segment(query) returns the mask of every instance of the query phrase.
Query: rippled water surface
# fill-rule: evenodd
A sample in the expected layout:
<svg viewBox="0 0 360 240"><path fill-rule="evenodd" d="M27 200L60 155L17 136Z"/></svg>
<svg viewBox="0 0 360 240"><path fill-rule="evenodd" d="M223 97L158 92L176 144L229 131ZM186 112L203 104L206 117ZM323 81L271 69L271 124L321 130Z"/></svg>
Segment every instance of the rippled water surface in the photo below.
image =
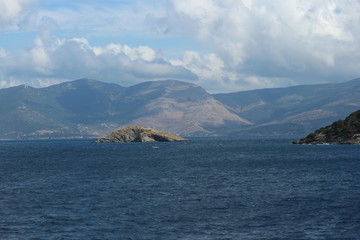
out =
<svg viewBox="0 0 360 240"><path fill-rule="evenodd" d="M98 144L87 141L0 142L0 239L202 239L360 239L360 146L323 146L293 145L287 140L195 139L189 142L161 143Z"/></svg>

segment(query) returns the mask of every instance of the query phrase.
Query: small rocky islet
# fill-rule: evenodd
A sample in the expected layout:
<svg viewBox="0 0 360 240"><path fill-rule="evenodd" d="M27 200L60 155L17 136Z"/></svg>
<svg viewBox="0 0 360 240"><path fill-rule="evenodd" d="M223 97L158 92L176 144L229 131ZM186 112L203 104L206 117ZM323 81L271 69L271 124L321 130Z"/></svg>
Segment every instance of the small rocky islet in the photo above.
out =
<svg viewBox="0 0 360 240"><path fill-rule="evenodd" d="M137 126L131 125L122 128L112 133L108 136L103 138L98 139L94 142L101 143L116 143L137 142L165 142L184 141L188 141L187 139L165 132L150 128L148 128Z"/></svg>
<svg viewBox="0 0 360 240"><path fill-rule="evenodd" d="M340 120L335 122L328 126L319 129L298 140L293 142L295 144L360 144L360 110L351 113L345 120Z"/></svg>

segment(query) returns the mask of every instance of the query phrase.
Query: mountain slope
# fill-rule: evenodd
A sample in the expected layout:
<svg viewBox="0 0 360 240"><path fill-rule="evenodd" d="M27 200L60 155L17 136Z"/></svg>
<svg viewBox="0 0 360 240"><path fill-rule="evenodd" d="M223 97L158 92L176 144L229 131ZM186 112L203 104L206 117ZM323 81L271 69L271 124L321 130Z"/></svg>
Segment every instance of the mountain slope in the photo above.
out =
<svg viewBox="0 0 360 240"><path fill-rule="evenodd" d="M38 130L40 135L44 131L49 131L49 133L54 134L54 129L62 129L63 132L70 132L74 131L64 119L60 109L52 104L46 96L42 93L41 89L37 89L22 85L21 86L0 90L0 100L2 104L0 106L0 133L3 138L20 138L24 134L35 134Z"/></svg>
<svg viewBox="0 0 360 240"><path fill-rule="evenodd" d="M149 82L137 85L128 89L127 97L133 100L142 102L140 104L136 104L138 107L134 113L132 124L143 125L147 125L154 128L162 129L166 129L176 133L188 135L191 134L204 135L213 133L218 128L222 126L228 121L239 126L251 124L248 121L232 113L222 104L217 101L203 89L195 84L191 84L178 81L159 81L157 82Z"/></svg>
<svg viewBox="0 0 360 240"><path fill-rule="evenodd" d="M326 84L316 85L298 86L286 88L256 90L224 94L213 94L214 98L226 105L228 109L242 117L252 122L254 125L249 128L240 129L236 130L238 134L267 135L301 135L328 124L334 121L345 117L350 113L360 108L360 79L356 79L351 81L337 84Z"/></svg>
<svg viewBox="0 0 360 240"><path fill-rule="evenodd" d="M104 83L88 79L82 79L39 89L23 86L0 90L0 99L3 103L0 108L0 138L17 138L58 137L94 137L103 136L124 125L137 124L146 127L155 127L162 130L184 135L204 135L211 134L218 128L230 122L238 127L251 124L228 110L224 105L217 101L203 89L193 84L172 80L142 83L128 88L122 87L116 84Z"/></svg>
<svg viewBox="0 0 360 240"><path fill-rule="evenodd" d="M111 83L105 83L88 79L81 79L55 85L45 88L33 88L24 85L0 90L0 139L38 138L57 137L102 137L125 125L139 125L186 136L224 136L263 135L300 136L339 119L343 119L350 113L360 108L360 79L337 84L328 84L272 89L265 89L232 93L211 95L200 87L194 84L173 80L147 82L128 87L124 87Z"/></svg>

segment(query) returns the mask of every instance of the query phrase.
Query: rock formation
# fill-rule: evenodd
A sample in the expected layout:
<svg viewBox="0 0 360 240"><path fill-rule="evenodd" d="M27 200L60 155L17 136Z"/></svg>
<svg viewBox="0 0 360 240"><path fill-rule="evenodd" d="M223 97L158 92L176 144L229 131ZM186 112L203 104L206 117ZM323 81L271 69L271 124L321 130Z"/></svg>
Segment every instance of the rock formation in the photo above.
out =
<svg viewBox="0 0 360 240"><path fill-rule="evenodd" d="M328 126L321 128L310 134L305 137L293 142L295 144L360 144L360 110L352 113L344 120L340 120L335 122Z"/></svg>
<svg viewBox="0 0 360 240"><path fill-rule="evenodd" d="M183 141L187 141L187 139L165 132L157 130L150 128L146 128L138 126L134 126L130 125L120 129L112 133L108 136L104 138L101 138L95 141L100 143L107 142L107 143L112 142L121 142L119 143L126 142L164 142Z"/></svg>

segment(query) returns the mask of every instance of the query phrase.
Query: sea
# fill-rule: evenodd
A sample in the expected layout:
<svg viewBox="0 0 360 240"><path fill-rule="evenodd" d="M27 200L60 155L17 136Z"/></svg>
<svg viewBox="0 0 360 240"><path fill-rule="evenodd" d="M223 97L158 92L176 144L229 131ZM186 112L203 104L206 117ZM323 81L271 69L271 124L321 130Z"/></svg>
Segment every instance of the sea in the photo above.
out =
<svg viewBox="0 0 360 240"><path fill-rule="evenodd" d="M64 239L176 240L255 239L360 239L360 145L293 145L290 139L248 139L194 138L187 142L155 143L95 143L91 140L0 141L0 240L31 239L59 240Z"/></svg>

